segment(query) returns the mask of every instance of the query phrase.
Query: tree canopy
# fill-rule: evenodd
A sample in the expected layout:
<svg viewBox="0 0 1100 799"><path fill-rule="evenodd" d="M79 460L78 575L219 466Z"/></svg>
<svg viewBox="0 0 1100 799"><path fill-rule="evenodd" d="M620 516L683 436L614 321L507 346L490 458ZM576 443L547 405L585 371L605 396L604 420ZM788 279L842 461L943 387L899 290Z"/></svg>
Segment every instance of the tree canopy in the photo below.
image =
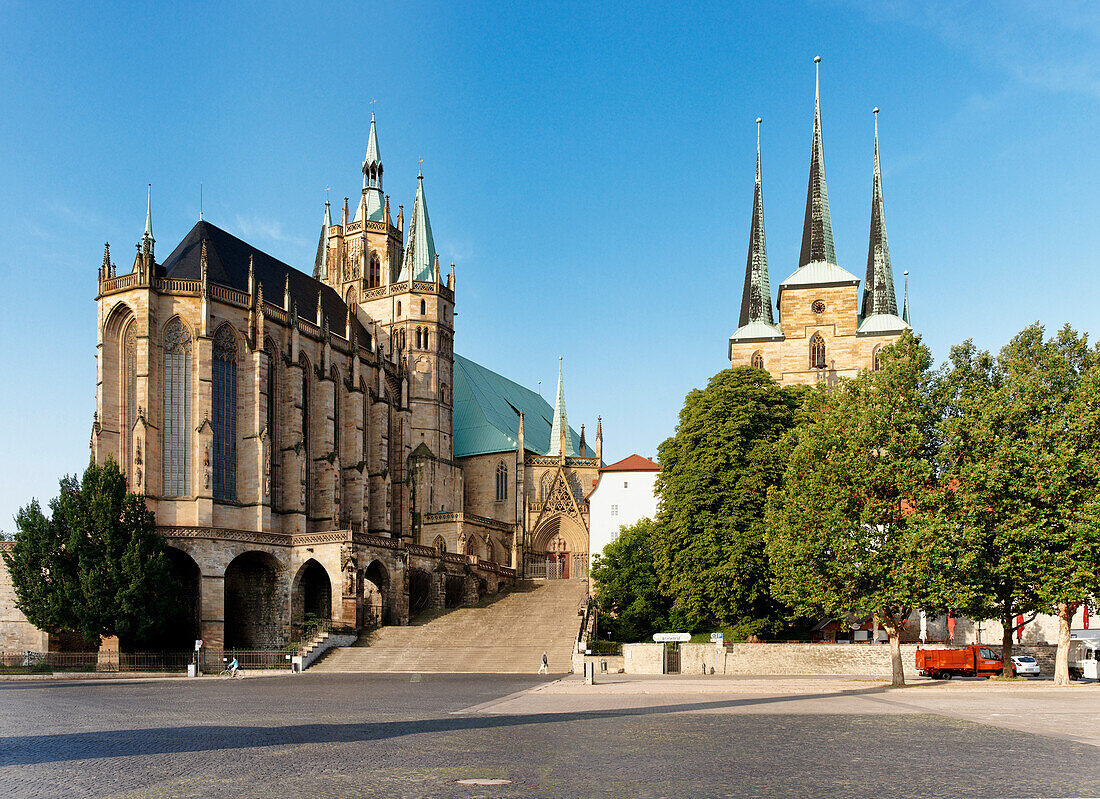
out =
<svg viewBox="0 0 1100 799"><path fill-rule="evenodd" d="M595 583L595 595L602 632L610 639L624 641L639 641L647 639L667 625L668 601L660 591L654 565L653 546L655 523L649 519L642 519L631 526L623 526L617 538L606 546L602 554L596 556L591 574Z"/></svg>
<svg viewBox="0 0 1100 799"><path fill-rule="evenodd" d="M177 614L178 588L172 576L164 538L156 530L153 514L146 508L143 498L127 492L125 478L114 461L109 458L105 466L89 465L81 479L68 475L60 481L58 496L49 502L50 515L46 517L36 499L19 510L16 519L17 529L10 552L3 553L16 595L16 605L32 624L48 632L75 631L92 640L111 635L133 644L157 640Z"/></svg>
<svg viewBox="0 0 1100 799"><path fill-rule="evenodd" d="M744 637L776 628L784 616L769 592L769 571L764 546L764 510L768 489L781 481L786 458L779 441L795 422L804 389L779 387L765 370L741 366L715 375L703 390L693 390L686 398L675 433L658 448L662 470L657 482L659 509L653 530L655 566L661 592L670 597L669 622L673 628L694 631L723 626Z"/></svg>

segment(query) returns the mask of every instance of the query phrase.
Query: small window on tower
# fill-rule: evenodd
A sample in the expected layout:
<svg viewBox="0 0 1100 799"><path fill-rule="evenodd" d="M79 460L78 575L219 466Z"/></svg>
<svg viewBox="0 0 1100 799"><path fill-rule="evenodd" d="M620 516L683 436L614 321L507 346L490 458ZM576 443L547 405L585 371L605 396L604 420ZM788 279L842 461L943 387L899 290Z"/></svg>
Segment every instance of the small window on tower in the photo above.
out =
<svg viewBox="0 0 1100 799"><path fill-rule="evenodd" d="M826 365L825 342L819 331L813 335L810 341L810 368L819 369L824 369Z"/></svg>
<svg viewBox="0 0 1100 799"><path fill-rule="evenodd" d="M426 304L425 300L422 299L420 303L420 313L421 315L425 315L426 311Z"/></svg>
<svg viewBox="0 0 1100 799"><path fill-rule="evenodd" d="M764 361L762 353L758 351L754 352L751 358L751 367L759 369L764 369Z"/></svg>
<svg viewBox="0 0 1100 799"><path fill-rule="evenodd" d="M881 368L880 359L881 345L875 347L872 353L872 371L879 371Z"/></svg>
<svg viewBox="0 0 1100 799"><path fill-rule="evenodd" d="M401 301L398 301L397 304L396 309L396 313L398 317L400 317L402 313L402 306Z"/></svg>

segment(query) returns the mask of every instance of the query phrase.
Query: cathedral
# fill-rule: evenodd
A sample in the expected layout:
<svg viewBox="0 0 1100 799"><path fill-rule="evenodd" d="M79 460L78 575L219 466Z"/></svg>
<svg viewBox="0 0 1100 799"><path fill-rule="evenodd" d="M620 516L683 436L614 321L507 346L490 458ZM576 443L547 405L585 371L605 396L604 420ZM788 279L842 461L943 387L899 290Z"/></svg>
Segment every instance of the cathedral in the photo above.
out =
<svg viewBox="0 0 1100 799"><path fill-rule="evenodd" d="M903 331L910 329L907 289L899 317L886 234L878 146L877 107L875 113L873 182L869 245L865 279L860 294L858 277L837 264L826 183L820 104L820 81L818 76L815 99L810 169L799 267L779 285L776 306L778 317L773 316L764 229L759 129L761 119L757 119L756 181L748 253L738 327L729 340L728 357L732 367L749 365L767 370L780 384L835 383L841 377L853 377L863 369L877 369L879 349L897 340Z"/></svg>
<svg viewBox="0 0 1100 799"><path fill-rule="evenodd" d="M353 207L346 196L335 220L326 201L313 271L295 269L201 218L169 255L157 261L150 206L130 273L120 275L107 245L99 272L96 412L90 442L94 462L118 461L134 492L144 496L170 546L170 557L193 611L191 625L177 634L181 644L201 638L209 649L282 647L307 618L331 619L333 625L404 624L419 610L470 604L522 576L575 579L588 576L588 499L602 464L602 423L590 444L568 424L560 360L554 407L539 395L454 352L456 292L455 264L443 273L434 243L422 174L418 176L410 214L400 205L395 218L383 186L383 165L375 119L372 113L359 197ZM7 648L39 648L38 632L28 626Z"/></svg>

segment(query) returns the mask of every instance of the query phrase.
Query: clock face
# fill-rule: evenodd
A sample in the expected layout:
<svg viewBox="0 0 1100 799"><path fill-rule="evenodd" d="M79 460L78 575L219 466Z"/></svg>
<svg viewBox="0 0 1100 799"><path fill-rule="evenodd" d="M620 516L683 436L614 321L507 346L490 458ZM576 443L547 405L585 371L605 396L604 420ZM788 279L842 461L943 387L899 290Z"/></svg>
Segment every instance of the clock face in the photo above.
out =
<svg viewBox="0 0 1100 799"><path fill-rule="evenodd" d="M824 302L820 300L817 300L812 303L811 310L816 314L822 314L825 310L825 306Z"/></svg>

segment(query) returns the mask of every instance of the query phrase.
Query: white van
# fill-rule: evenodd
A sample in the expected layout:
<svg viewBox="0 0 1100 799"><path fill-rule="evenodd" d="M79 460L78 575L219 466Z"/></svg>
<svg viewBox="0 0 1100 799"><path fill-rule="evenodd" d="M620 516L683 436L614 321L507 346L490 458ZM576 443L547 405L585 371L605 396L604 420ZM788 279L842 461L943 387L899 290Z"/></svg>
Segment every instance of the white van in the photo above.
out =
<svg viewBox="0 0 1100 799"><path fill-rule="evenodd" d="M1071 678L1077 678L1100 679L1100 630L1090 630L1080 629L1071 631L1071 639L1068 660L1068 668Z"/></svg>

